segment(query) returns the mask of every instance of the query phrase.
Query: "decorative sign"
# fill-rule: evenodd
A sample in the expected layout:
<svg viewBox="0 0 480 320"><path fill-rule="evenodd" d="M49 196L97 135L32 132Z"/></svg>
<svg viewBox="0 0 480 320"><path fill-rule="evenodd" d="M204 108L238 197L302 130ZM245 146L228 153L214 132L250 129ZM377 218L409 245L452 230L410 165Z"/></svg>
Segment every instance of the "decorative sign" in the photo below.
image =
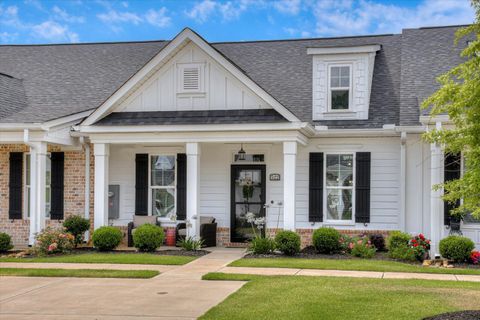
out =
<svg viewBox="0 0 480 320"><path fill-rule="evenodd" d="M269 175L269 180L272 181L280 181L281 179L281 175L278 173L273 173Z"/></svg>

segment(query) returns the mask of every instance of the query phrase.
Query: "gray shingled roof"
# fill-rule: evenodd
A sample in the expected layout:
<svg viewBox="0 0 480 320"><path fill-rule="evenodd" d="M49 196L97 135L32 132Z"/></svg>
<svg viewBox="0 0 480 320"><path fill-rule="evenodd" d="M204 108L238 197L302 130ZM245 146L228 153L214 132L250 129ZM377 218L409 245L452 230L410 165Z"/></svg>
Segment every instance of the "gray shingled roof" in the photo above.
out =
<svg viewBox="0 0 480 320"><path fill-rule="evenodd" d="M20 111L27 107L27 101L22 80L14 78L12 76L0 73L0 119L7 118L15 113Z"/></svg>
<svg viewBox="0 0 480 320"><path fill-rule="evenodd" d="M370 44L379 44L383 47L376 57L369 114L369 120L318 121L314 123L331 127L380 127L384 124L418 124L419 103L436 89L435 77L461 62L458 54L466 42L460 42L459 47L452 50L454 33L459 27L438 28L412 29L403 30L404 34L356 37L292 40L216 43L211 45L236 65L254 81L303 121L312 121L312 57L307 54L307 47L348 46ZM0 103L0 122L41 122L96 108L166 45L165 41L147 42L57 45L0 46L0 72L22 80L27 104L5 105ZM0 88L0 92L10 89Z"/></svg>
<svg viewBox="0 0 480 320"><path fill-rule="evenodd" d="M118 112L112 113L100 120L94 125L169 125L173 124L177 125L182 124L227 124L250 123L267 123L288 122L285 118L276 111L272 109L246 109L242 110L219 110L197 111L171 111L149 112Z"/></svg>

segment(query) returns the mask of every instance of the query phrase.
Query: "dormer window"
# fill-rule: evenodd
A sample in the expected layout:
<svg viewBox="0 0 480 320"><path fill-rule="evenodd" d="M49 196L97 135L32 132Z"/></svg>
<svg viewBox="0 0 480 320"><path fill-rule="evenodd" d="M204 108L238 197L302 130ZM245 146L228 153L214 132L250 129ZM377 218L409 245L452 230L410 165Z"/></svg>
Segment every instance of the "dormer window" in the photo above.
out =
<svg viewBox="0 0 480 320"><path fill-rule="evenodd" d="M313 68L312 73L312 94L312 118L314 121L319 120L363 120L368 118L374 66L376 52L381 49L380 45L372 44L371 45L344 47L329 47L307 48L307 54L312 55L312 64Z"/></svg>
<svg viewBox="0 0 480 320"><path fill-rule="evenodd" d="M204 93L204 63L187 63L185 64L177 64L178 93Z"/></svg>
<svg viewBox="0 0 480 320"><path fill-rule="evenodd" d="M329 92L329 109L332 111L348 110L350 105L351 81L351 65L330 65L329 70L330 85Z"/></svg>

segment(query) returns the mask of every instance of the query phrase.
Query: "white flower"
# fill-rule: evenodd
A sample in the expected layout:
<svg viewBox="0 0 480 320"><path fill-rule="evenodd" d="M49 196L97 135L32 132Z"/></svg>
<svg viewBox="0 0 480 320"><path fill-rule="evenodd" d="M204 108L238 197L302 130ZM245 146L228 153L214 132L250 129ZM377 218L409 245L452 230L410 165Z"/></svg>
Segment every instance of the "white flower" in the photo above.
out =
<svg viewBox="0 0 480 320"><path fill-rule="evenodd" d="M255 214L251 212L247 212L246 214L246 218L248 223L253 223L255 220Z"/></svg>

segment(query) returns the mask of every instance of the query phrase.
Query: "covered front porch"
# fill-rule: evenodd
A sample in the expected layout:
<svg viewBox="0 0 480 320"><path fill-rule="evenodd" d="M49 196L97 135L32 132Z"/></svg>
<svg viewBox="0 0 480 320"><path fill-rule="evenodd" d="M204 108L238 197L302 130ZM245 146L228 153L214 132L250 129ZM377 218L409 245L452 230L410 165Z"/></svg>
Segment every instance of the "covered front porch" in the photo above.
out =
<svg viewBox="0 0 480 320"><path fill-rule="evenodd" d="M295 203L297 148L306 144L307 139L298 128L294 130L261 131L257 130L206 132L132 133L89 133L89 138L93 145L95 167L94 174L94 229L107 225L125 227L138 215L156 216L159 223L163 228L173 228L182 221L187 225L186 236L199 239L201 218L214 218L217 225L217 245L246 242L252 236L251 226L246 220L246 212L252 212L258 217L266 217L265 229L284 229L295 230Z"/></svg>

